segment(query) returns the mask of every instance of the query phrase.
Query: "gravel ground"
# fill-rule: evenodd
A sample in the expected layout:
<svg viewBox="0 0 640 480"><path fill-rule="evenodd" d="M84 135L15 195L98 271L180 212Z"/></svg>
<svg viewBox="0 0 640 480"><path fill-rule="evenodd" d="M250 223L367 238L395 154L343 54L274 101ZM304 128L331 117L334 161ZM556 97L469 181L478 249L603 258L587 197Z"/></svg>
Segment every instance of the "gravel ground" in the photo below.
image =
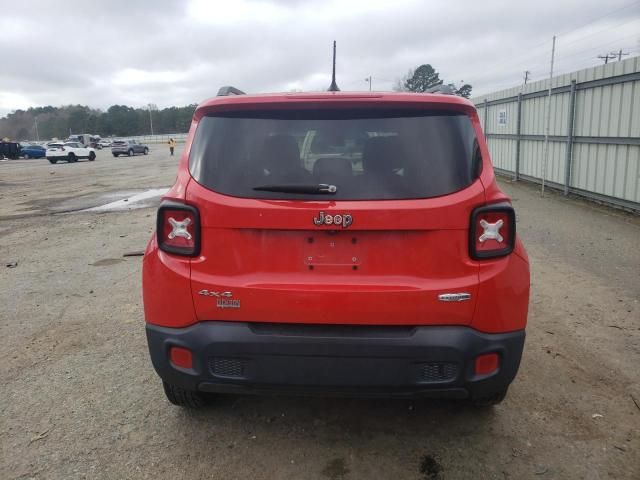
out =
<svg viewBox="0 0 640 480"><path fill-rule="evenodd" d="M162 149L145 157L115 158L101 151L96 162L50 165L44 160L0 162L0 380L0 478L95 478L346 479L567 479L640 479L640 218L554 194L541 198L532 186L501 181L518 211L519 231L531 257L533 281L527 342L521 370L504 403L489 411L478 411L461 402L270 397L220 397L211 408L194 413L169 405L149 361L144 333L140 283L141 258L122 255L144 249L155 219L153 207L114 213L65 213L103 204L148 188L168 187L175 177L177 160Z"/></svg>

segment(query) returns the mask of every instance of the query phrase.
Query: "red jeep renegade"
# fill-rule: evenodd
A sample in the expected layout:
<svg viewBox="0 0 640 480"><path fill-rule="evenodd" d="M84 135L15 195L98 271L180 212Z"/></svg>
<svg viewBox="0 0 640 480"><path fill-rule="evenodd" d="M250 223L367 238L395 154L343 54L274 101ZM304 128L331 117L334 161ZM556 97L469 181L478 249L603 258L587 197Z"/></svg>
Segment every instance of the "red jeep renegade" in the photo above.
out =
<svg viewBox="0 0 640 480"><path fill-rule="evenodd" d="M453 95L396 93L305 93L246 95L232 87L223 87L217 97L202 103L195 112L174 187L167 193L157 213L157 229L144 252L143 289L147 337L151 358L169 400L178 406L197 407L206 403L210 393L270 393L405 397L433 396L471 399L476 404L489 405L501 402L518 369L524 345L530 279L528 257L516 233L515 214L508 197L498 188L475 108L471 102Z"/></svg>

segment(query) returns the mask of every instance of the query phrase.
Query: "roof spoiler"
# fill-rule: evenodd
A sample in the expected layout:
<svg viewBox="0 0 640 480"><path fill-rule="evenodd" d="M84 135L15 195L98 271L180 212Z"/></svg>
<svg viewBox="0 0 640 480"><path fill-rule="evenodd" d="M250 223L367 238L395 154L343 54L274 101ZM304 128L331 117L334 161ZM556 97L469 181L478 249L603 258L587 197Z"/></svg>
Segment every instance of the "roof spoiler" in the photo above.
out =
<svg viewBox="0 0 640 480"><path fill-rule="evenodd" d="M425 90L425 93L438 93L442 94L453 95L455 94L455 90L452 86L448 85L441 84L436 86L429 88Z"/></svg>
<svg viewBox="0 0 640 480"><path fill-rule="evenodd" d="M244 94L246 93L232 86L224 86L219 89L217 96L242 95L246 95Z"/></svg>

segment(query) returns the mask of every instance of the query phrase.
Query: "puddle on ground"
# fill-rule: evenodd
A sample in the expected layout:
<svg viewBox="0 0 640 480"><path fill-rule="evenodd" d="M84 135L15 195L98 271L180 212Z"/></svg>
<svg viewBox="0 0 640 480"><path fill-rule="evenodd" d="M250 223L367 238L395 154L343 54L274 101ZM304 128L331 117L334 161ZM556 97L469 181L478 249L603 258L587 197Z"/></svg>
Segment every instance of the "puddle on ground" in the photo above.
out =
<svg viewBox="0 0 640 480"><path fill-rule="evenodd" d="M107 212L127 210L147 207L152 205L163 195L169 190L165 188L158 189L151 189L134 195L130 197L87 209L81 210L83 212Z"/></svg>
<svg viewBox="0 0 640 480"><path fill-rule="evenodd" d="M124 190L94 194L70 198L58 203L51 209L56 213L82 213L84 212L95 213L125 211L153 206L159 203L159 198L168 191L168 188L156 188L144 190Z"/></svg>

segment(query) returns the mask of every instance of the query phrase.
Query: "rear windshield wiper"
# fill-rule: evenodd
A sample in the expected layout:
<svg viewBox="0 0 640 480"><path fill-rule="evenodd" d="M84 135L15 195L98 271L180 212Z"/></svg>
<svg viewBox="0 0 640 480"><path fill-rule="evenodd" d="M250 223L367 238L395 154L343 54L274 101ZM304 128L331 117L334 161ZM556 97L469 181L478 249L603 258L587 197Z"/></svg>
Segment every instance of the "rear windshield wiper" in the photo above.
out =
<svg viewBox="0 0 640 480"><path fill-rule="evenodd" d="M334 185L325 184L307 185L300 185L290 184L288 185L264 185L253 187L253 190L259 191L306 194L335 194L338 188Z"/></svg>

